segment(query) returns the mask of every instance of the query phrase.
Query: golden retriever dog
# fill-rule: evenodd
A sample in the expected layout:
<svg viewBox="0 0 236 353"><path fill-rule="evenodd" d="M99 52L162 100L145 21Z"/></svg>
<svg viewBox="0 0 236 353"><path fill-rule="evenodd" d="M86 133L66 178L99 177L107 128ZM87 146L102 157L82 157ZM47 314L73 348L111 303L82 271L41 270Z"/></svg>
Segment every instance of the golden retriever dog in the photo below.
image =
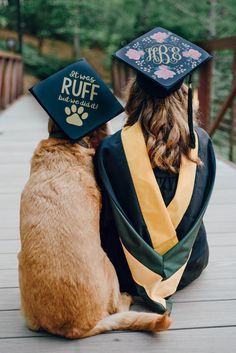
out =
<svg viewBox="0 0 236 353"><path fill-rule="evenodd" d="M73 339L87 337L111 330L138 330L159 331L167 329L170 324L169 316L152 313L129 311L132 298L124 293L120 294L118 279L114 268L100 244L99 221L101 202L101 195L95 180L93 168L94 147L86 148L77 143L73 143L63 138L49 138L40 142L32 157L30 177L21 195L20 220L21 250L18 256L19 260L19 277L21 297L21 308L28 327L33 330L45 330L51 333ZM98 131L85 139L88 144L97 144L99 134L105 135L101 128L99 133ZM49 123L50 129L56 128L54 124Z"/></svg>

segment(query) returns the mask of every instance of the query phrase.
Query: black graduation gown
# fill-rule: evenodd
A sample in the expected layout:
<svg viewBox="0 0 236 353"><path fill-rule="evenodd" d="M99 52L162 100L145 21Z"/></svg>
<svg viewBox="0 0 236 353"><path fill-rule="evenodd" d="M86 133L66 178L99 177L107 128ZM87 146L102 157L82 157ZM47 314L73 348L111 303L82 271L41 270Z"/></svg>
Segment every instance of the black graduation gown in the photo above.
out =
<svg viewBox="0 0 236 353"><path fill-rule="evenodd" d="M111 207L110 201L102 180L99 166L101 159L105 168L113 188L115 194L122 208L129 219L131 224L142 238L149 244L151 244L150 237L139 206L121 141L121 130L113 135L105 138L97 150L94 160L96 176L102 191L102 208L100 222L101 243L104 250L108 255L116 270L118 277L121 291L126 291L133 295L137 294L136 286L132 278L130 270L120 242ZM176 230L177 236L179 240L189 231L200 210L203 205L205 191L209 183L209 174L211 171L211 183L215 176L215 159L214 152L211 141L207 133L202 128L196 128L199 140L199 147L198 154L204 165L197 168L193 194L189 206ZM192 249L191 255L178 286L177 290L183 288L197 278L208 264L209 251L204 223L202 222ZM178 175L174 174L155 168L154 173L166 206L168 205L174 196L178 180Z"/></svg>

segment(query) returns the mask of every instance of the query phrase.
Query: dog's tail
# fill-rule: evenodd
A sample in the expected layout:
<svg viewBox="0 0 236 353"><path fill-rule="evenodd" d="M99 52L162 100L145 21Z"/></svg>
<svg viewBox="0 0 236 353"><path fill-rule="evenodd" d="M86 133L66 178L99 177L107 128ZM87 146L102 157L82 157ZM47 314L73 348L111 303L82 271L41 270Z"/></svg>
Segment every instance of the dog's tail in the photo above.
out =
<svg viewBox="0 0 236 353"><path fill-rule="evenodd" d="M171 324L171 321L168 314L160 315L159 314L143 312L128 311L114 314L106 317L97 323L95 327L89 331L84 334L83 337L87 337L113 330L141 330L155 332L167 330Z"/></svg>

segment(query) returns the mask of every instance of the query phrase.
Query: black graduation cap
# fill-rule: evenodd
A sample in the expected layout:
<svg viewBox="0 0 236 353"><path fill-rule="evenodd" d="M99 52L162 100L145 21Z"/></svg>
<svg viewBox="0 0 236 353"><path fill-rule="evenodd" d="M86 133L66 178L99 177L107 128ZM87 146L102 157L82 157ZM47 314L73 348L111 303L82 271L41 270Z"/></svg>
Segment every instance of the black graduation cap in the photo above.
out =
<svg viewBox="0 0 236 353"><path fill-rule="evenodd" d="M150 95L160 98L164 98L180 88L186 76L189 75L188 117L190 132L190 146L194 148L195 144L192 117L192 101L191 78L191 73L201 65L212 57L204 50L198 46L163 28L157 27L134 40L130 43L113 54L114 57L124 62L137 71L137 80L140 86Z"/></svg>
<svg viewBox="0 0 236 353"><path fill-rule="evenodd" d="M123 108L122 106L96 72L88 63L84 58L59 71L29 89L36 99L62 131L67 135L69 139L75 141L80 139L92 131L122 112Z"/></svg>

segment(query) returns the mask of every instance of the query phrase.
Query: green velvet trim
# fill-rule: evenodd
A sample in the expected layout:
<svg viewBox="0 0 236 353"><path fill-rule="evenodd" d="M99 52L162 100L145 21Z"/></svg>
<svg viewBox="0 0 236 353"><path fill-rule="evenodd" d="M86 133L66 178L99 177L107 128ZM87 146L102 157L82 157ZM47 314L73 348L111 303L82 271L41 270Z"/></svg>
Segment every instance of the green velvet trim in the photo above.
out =
<svg viewBox="0 0 236 353"><path fill-rule="evenodd" d="M114 217L118 233L124 245L131 254L139 261L152 271L162 275L164 270L163 261L163 257L160 255L144 241L130 224L127 219L119 208L111 198L111 203Z"/></svg>
<svg viewBox="0 0 236 353"><path fill-rule="evenodd" d="M150 298L147 294L144 288L137 284L136 285L137 291L138 293L145 301L150 308L151 309L159 314L163 314L166 312L167 312L171 313L172 307L172 300L170 299L165 299L166 303L166 309L161 303L151 300Z"/></svg>

